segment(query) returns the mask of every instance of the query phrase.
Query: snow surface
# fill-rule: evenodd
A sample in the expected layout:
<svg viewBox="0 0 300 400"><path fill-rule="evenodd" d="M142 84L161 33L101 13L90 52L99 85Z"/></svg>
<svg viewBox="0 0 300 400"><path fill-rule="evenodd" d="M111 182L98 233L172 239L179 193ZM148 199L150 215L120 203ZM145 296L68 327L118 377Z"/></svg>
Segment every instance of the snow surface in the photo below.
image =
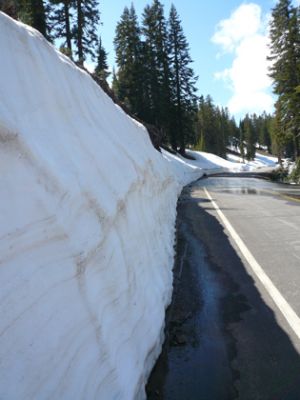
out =
<svg viewBox="0 0 300 400"><path fill-rule="evenodd" d="M56 50L36 31L0 13L0 47L1 51L0 102L0 250L1 309L0 330L0 399L10 400L23 399L139 399L145 397L144 385L161 348L165 310L171 299L174 234L177 198L182 184L174 174L179 160L169 163L152 146L145 128L125 114L98 86L89 76ZM202 175L190 167L183 174L185 183Z"/></svg>
<svg viewBox="0 0 300 400"><path fill-rule="evenodd" d="M10 400L21 399L111 399L128 400L145 398L145 383L162 346L165 310L171 299L176 209L177 198L183 186L200 177L207 171L240 170L243 166L206 153L191 152L196 160L190 161L163 151L161 155L152 146L145 128L125 114L98 86L89 76L56 50L36 31L0 13L0 47L1 51L0 102L0 278L1 282L0 305L0 399Z"/></svg>
<svg viewBox="0 0 300 400"><path fill-rule="evenodd" d="M253 171L258 170L262 168L276 168L278 165L278 161L277 157L263 155L256 152L255 159L251 161L247 161L246 159L242 160L242 158L236 155L231 154L227 154L227 159L232 162L234 163L238 163L240 165L241 171Z"/></svg>
<svg viewBox="0 0 300 400"><path fill-rule="evenodd" d="M202 177L204 172L202 167L194 161L184 158L178 154L175 155L162 149L161 151L164 158L168 161L171 168L175 176L181 187L186 185L193 181L194 181Z"/></svg>
<svg viewBox="0 0 300 400"><path fill-rule="evenodd" d="M254 161L249 162L246 160L242 161L242 158L231 154L227 154L227 160L224 159L216 155L210 153L188 150L187 149L187 154L193 157L195 160L189 160L179 155L173 155L165 151L162 151L163 155L168 161L172 162L172 167L182 185L188 184L192 175L195 174L195 180L199 172L210 174L221 172L232 172L257 171L263 168L275 168L277 165L277 158L270 156L265 156L257 153Z"/></svg>
<svg viewBox="0 0 300 400"><path fill-rule="evenodd" d="M258 150L256 150L255 160L247 161L245 158L243 162L242 157L234 154L228 153L227 156L227 160L236 163L240 164L241 171L254 171L258 169L265 168L273 168L273 169L278 167L278 158L270 155L269 156L261 154ZM240 150L238 146L230 145L227 148L237 153L240 153ZM257 149L260 147L267 151L267 146L260 146L257 144Z"/></svg>

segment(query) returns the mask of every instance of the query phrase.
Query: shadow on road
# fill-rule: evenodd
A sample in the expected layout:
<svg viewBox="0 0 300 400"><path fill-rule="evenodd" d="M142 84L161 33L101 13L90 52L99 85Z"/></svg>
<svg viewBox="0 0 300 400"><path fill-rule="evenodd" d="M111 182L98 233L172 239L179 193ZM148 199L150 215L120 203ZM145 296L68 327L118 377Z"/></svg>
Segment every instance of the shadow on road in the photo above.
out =
<svg viewBox="0 0 300 400"><path fill-rule="evenodd" d="M287 333L278 325L274 313L266 304L256 287L253 279L247 272L243 263L233 248L219 221L197 204L205 199L191 197L192 187L186 187L183 192L178 204L177 237L173 300L166 317L166 338L161 355L150 377L147 387L148 400L162 399L171 400L225 400L230 399L253 400L300 400L300 356Z"/></svg>

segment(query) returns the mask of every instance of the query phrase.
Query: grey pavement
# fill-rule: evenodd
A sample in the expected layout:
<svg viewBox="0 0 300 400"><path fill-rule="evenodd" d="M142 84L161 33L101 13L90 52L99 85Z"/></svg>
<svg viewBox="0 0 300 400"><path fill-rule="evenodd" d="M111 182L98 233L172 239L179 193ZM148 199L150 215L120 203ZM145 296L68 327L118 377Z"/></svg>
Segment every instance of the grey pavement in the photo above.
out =
<svg viewBox="0 0 300 400"><path fill-rule="evenodd" d="M262 268L294 310L300 315L300 188L251 178L228 178L215 177L200 180L184 189L178 203L177 240L173 299L166 318L166 339L162 353L151 375L147 389L148 399L181 400L300 400L300 341L250 267L222 224L211 202L206 196L205 187Z"/></svg>
<svg viewBox="0 0 300 400"><path fill-rule="evenodd" d="M258 262L275 285L297 314L300 316L300 200L296 199L298 194L300 199L300 188L288 185L275 184L264 180L231 178L210 178L198 182L193 189L192 196L200 196L204 198L203 187L207 188L211 195ZM216 213L210 205L204 208L215 217ZM296 198L291 197L296 194Z"/></svg>

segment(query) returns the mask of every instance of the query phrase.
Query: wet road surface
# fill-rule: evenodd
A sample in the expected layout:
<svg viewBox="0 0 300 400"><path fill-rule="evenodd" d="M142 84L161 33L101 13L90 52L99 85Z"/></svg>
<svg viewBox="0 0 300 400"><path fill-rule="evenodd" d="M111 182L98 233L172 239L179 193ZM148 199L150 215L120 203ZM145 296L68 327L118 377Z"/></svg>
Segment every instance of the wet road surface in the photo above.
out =
<svg viewBox="0 0 300 400"><path fill-rule="evenodd" d="M201 180L185 188L178 203L177 240L177 254L174 272L174 287L173 300L167 314L166 325L166 339L161 356L151 375L147 389L148 399L189 400L223 400L230 399L253 400L300 400L300 339L276 305L267 290L254 273L238 247L222 224L212 203L207 196L207 192L229 221L267 275L295 312L300 316L300 187L269 183L265 180L215 177Z"/></svg>

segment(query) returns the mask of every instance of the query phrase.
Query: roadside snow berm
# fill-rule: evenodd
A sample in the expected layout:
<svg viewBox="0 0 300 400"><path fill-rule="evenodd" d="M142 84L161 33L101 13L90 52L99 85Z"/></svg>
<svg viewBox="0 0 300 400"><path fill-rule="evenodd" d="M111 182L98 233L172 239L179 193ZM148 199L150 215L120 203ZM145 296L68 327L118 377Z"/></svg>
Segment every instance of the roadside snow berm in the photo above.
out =
<svg viewBox="0 0 300 400"><path fill-rule="evenodd" d="M97 85L89 76L56 50L36 31L0 13L0 45L1 57L0 90L0 209L0 279L1 283L0 354L0 398L5 400L60 399L139 399L145 397L144 385L150 370L160 350L165 309L171 297L175 208L180 186L168 162L152 146L145 128L125 114Z"/></svg>

